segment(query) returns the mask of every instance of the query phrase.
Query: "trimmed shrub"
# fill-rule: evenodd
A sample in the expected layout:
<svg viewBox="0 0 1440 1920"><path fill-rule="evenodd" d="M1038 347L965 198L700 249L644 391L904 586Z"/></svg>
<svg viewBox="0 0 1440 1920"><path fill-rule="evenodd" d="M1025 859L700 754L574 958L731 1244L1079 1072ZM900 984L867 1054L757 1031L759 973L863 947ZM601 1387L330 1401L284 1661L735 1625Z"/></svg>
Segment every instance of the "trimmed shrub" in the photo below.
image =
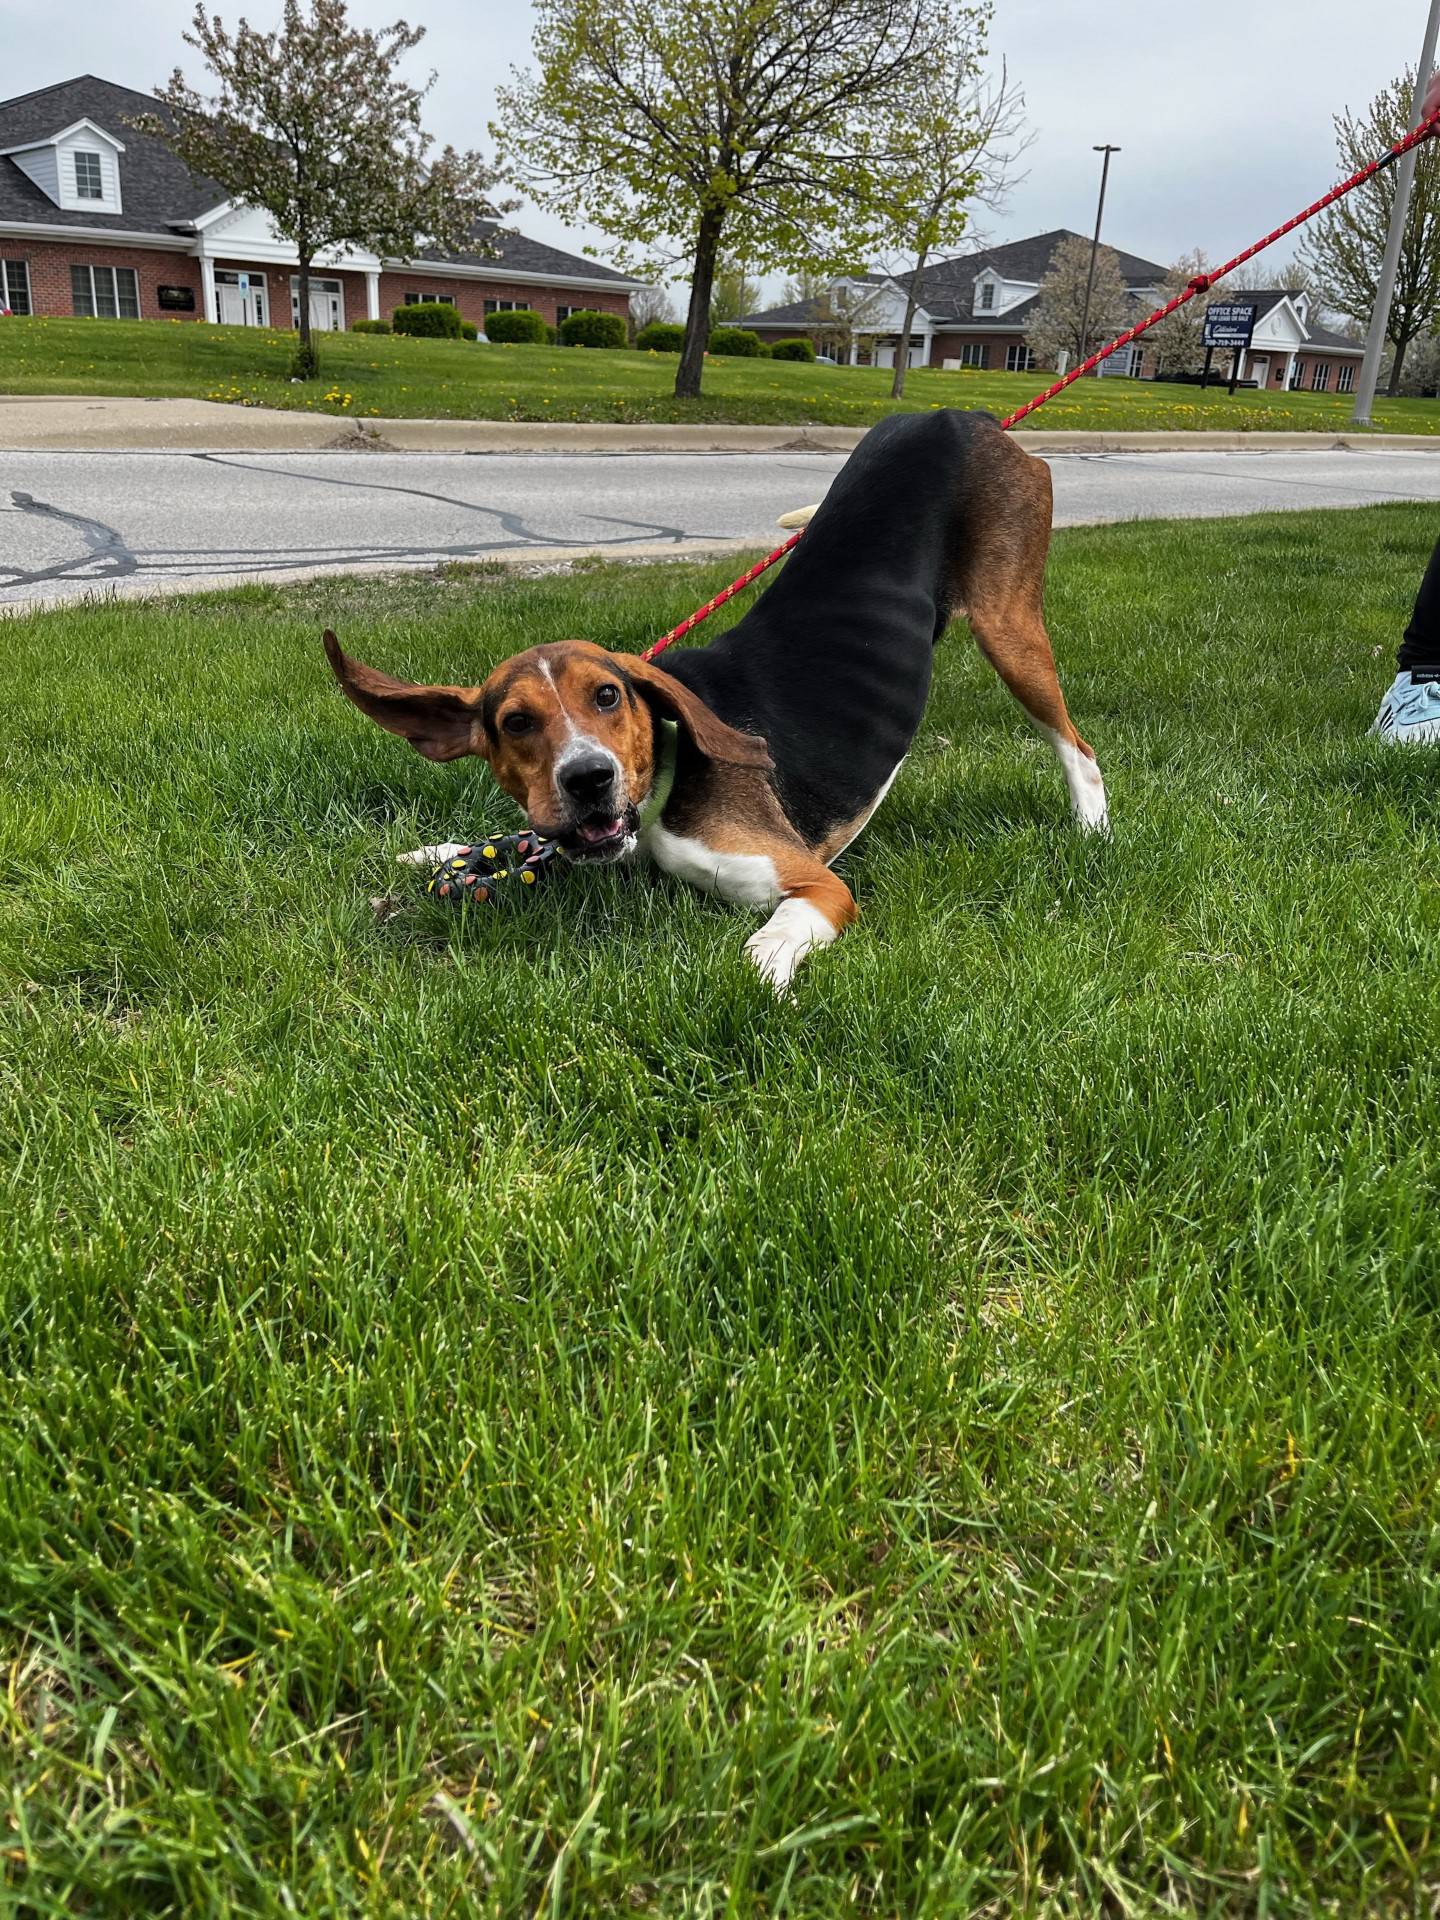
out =
<svg viewBox="0 0 1440 1920"><path fill-rule="evenodd" d="M730 327L718 327L711 331L707 350L713 355L735 357L760 357L762 343L758 334L749 330Z"/></svg>
<svg viewBox="0 0 1440 1920"><path fill-rule="evenodd" d="M461 336L468 341L475 341L478 336L478 329L475 323L462 318L461 325Z"/></svg>
<svg viewBox="0 0 1440 1920"><path fill-rule="evenodd" d="M389 334L391 330L390 322L382 318L375 319L359 319L352 323L350 330L359 333L370 333Z"/></svg>
<svg viewBox="0 0 1440 1920"><path fill-rule="evenodd" d="M392 324L394 333L415 337L460 338L462 327L461 316L454 306L438 302L425 302L399 306L393 311Z"/></svg>
<svg viewBox="0 0 1440 1920"><path fill-rule="evenodd" d="M646 325L637 332L635 342L636 350L679 353L683 350L686 330L683 324L656 321Z"/></svg>
<svg viewBox="0 0 1440 1920"><path fill-rule="evenodd" d="M485 331L487 339L494 343L544 344L546 339L546 324L540 314L528 309L495 312L485 318Z"/></svg>
<svg viewBox="0 0 1440 1920"><path fill-rule="evenodd" d="M559 326L559 338L563 345L597 348L624 348L627 344L627 330L623 318L617 314L583 310L568 316Z"/></svg>
<svg viewBox="0 0 1440 1920"><path fill-rule="evenodd" d="M545 339L547 344L554 345L558 343L558 331L555 325L551 324L547 324L545 328Z"/></svg>
<svg viewBox="0 0 1440 1920"><path fill-rule="evenodd" d="M774 343L771 350L771 357L777 360L794 361L812 363L816 360L816 349L808 338L796 337L779 340Z"/></svg>

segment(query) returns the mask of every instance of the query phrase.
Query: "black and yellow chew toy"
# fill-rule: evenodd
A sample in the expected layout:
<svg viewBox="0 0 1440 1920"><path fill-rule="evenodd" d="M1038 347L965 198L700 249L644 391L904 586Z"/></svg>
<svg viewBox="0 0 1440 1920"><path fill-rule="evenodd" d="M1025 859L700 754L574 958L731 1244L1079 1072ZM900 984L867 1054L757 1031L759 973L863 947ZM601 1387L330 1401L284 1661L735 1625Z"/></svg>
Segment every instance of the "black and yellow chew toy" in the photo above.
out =
<svg viewBox="0 0 1440 1920"><path fill-rule="evenodd" d="M503 900L536 886L560 852L559 844L529 830L494 836L462 848L435 868L427 884L426 892L454 906Z"/></svg>

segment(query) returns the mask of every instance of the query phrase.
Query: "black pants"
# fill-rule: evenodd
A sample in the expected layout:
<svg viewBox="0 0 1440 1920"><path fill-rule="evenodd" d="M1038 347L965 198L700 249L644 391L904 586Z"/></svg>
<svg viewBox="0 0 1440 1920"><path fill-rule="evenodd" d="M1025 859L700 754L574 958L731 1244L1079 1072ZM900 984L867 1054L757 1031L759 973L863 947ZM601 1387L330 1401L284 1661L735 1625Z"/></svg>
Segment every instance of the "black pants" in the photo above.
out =
<svg viewBox="0 0 1440 1920"><path fill-rule="evenodd" d="M1400 671L1409 670L1416 681L1440 681L1440 541L1437 541L1426 570L1397 658L1397 666Z"/></svg>

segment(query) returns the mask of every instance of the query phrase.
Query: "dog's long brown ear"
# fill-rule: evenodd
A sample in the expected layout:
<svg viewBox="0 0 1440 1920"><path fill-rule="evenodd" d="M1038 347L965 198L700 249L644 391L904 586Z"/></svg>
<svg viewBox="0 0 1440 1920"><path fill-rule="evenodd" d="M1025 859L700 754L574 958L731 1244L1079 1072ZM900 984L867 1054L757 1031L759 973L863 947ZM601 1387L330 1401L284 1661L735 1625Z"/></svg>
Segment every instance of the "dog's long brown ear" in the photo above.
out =
<svg viewBox="0 0 1440 1920"><path fill-rule="evenodd" d="M336 680L349 699L382 727L405 738L420 754L435 761L446 761L469 754L489 755L480 715L478 690L402 682L344 654L334 633L327 629L323 636L324 647Z"/></svg>
<svg viewBox="0 0 1440 1920"><path fill-rule="evenodd" d="M766 742L757 735L736 730L725 723L691 691L670 674L635 656L616 656L617 663L651 705L682 726L702 753L720 763L767 772L774 769Z"/></svg>

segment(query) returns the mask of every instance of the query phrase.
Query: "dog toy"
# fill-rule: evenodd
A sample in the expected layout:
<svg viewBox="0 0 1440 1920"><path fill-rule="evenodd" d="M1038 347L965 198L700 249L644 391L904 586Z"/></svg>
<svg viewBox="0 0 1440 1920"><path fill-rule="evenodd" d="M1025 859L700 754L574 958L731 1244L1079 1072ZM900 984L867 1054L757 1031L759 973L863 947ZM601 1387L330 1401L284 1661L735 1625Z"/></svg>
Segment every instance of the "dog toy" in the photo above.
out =
<svg viewBox="0 0 1440 1920"><path fill-rule="evenodd" d="M536 886L561 851L558 843L531 831L494 835L458 850L433 870L425 891L457 908L467 903L500 901Z"/></svg>

